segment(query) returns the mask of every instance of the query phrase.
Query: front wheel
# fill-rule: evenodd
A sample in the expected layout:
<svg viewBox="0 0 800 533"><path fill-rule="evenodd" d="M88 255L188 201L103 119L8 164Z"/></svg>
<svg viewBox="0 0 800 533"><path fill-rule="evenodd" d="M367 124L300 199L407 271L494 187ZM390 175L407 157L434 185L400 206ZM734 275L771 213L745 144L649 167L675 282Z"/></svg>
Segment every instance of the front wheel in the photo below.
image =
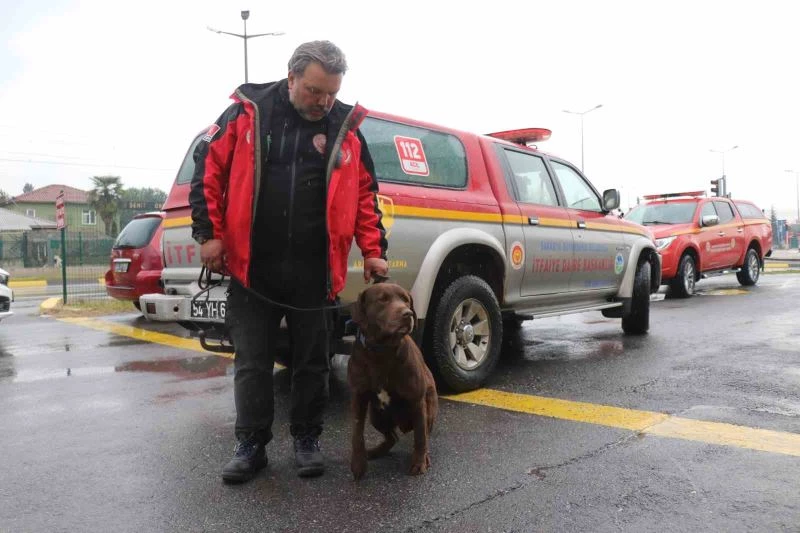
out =
<svg viewBox="0 0 800 533"><path fill-rule="evenodd" d="M756 284L760 275L761 263L757 251L753 248L748 248L742 268L737 274L737 278L741 285L746 286L752 286Z"/></svg>
<svg viewBox="0 0 800 533"><path fill-rule="evenodd" d="M641 261L637 266L629 312L623 314L622 321L622 327L624 332L630 334L643 334L647 332L649 328L650 291L651 279L651 264L647 261Z"/></svg>
<svg viewBox="0 0 800 533"><path fill-rule="evenodd" d="M689 298L694 294L697 277L695 260L692 255L687 253L682 256L679 265L677 274L670 284L670 291L671 295L681 298Z"/></svg>
<svg viewBox="0 0 800 533"><path fill-rule="evenodd" d="M453 281L439 300L434 313L430 341L426 356L431 363L432 369L445 387L454 392L462 392L478 388L485 382L499 360L503 334L502 317L496 296L488 284L482 279L473 275L467 275Z"/></svg>

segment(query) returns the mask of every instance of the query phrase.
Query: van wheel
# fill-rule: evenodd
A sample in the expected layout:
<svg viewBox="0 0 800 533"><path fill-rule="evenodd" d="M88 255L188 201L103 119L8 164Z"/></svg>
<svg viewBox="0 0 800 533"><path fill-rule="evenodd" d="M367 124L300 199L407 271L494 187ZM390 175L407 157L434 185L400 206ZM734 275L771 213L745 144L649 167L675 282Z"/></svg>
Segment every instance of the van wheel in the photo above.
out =
<svg viewBox="0 0 800 533"><path fill-rule="evenodd" d="M686 253L681 258L676 277L670 283L670 295L680 298L689 298L694 294L697 277L696 272L696 265L694 259L691 254Z"/></svg>
<svg viewBox="0 0 800 533"><path fill-rule="evenodd" d="M482 385L491 373L499 360L503 332L502 317L496 296L488 284L482 279L472 274L454 280L444 292L435 309L427 358L432 364L432 369L445 387L454 392L462 392L478 388Z"/></svg>
<svg viewBox="0 0 800 533"><path fill-rule="evenodd" d="M752 286L756 284L759 278L760 274L761 263L757 251L753 248L749 248L746 254L743 266L739 272L737 272L737 278L741 285L746 286Z"/></svg>
<svg viewBox="0 0 800 533"><path fill-rule="evenodd" d="M650 288L651 282L651 264L647 261L641 261L637 267L635 276L630 308L628 313L622 315L622 328L625 333L630 334L645 334L649 329Z"/></svg>

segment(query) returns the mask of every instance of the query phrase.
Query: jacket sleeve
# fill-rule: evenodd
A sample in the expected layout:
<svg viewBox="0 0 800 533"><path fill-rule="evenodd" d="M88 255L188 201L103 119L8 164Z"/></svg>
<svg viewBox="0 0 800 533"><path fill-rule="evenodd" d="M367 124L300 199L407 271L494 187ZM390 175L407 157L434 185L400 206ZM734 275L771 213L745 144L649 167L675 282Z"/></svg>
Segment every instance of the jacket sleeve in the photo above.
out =
<svg viewBox="0 0 800 533"><path fill-rule="evenodd" d="M194 152L195 171L192 178L189 198L192 220L192 237L196 239L203 237L210 239L221 239L224 232L224 199L227 188L231 164L236 143L236 119L243 111L242 104L236 103L231 105L203 135Z"/></svg>
<svg viewBox="0 0 800 533"><path fill-rule="evenodd" d="M360 131L356 130L357 137L361 145L361 157L359 163L359 188L358 209L356 221L355 238L364 258L373 258L378 257L386 259L388 244L384 227L382 221L382 213L379 206L377 197L378 189L378 182L375 174L374 165L365 140Z"/></svg>

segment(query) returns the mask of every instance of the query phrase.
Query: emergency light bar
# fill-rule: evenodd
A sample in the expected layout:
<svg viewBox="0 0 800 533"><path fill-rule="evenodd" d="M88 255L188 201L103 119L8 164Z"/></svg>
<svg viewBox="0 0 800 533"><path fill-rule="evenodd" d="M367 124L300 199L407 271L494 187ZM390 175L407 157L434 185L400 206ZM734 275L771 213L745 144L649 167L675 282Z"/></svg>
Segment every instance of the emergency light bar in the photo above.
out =
<svg viewBox="0 0 800 533"><path fill-rule="evenodd" d="M525 129L520 129L491 133L487 135L489 136L521 145L526 146L530 143L544 141L549 139L552 133L551 130L543 128L523 128Z"/></svg>
<svg viewBox="0 0 800 533"><path fill-rule="evenodd" d="M660 194L646 195L645 194L642 198L646 200L662 199L666 198L681 197L698 197L705 196L705 191L691 191L689 192L667 193Z"/></svg>

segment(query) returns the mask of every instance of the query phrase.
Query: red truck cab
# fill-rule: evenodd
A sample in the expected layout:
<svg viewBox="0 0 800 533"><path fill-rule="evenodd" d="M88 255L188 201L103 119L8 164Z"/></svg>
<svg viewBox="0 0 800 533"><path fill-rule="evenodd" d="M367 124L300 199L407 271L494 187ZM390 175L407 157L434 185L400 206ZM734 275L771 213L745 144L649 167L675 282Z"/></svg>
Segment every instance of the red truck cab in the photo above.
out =
<svg viewBox="0 0 800 533"><path fill-rule="evenodd" d="M740 283L747 286L756 285L763 266L763 258L770 255L772 246L772 229L768 219L752 202L721 197L705 197L705 191L688 192L648 195L643 197L647 202L634 208L626 214L625 218L649 227L656 240L657 247L662 259L662 283L668 285L670 294L679 297L689 297L694 294L696 281L704 277L731 272L735 272Z"/></svg>

